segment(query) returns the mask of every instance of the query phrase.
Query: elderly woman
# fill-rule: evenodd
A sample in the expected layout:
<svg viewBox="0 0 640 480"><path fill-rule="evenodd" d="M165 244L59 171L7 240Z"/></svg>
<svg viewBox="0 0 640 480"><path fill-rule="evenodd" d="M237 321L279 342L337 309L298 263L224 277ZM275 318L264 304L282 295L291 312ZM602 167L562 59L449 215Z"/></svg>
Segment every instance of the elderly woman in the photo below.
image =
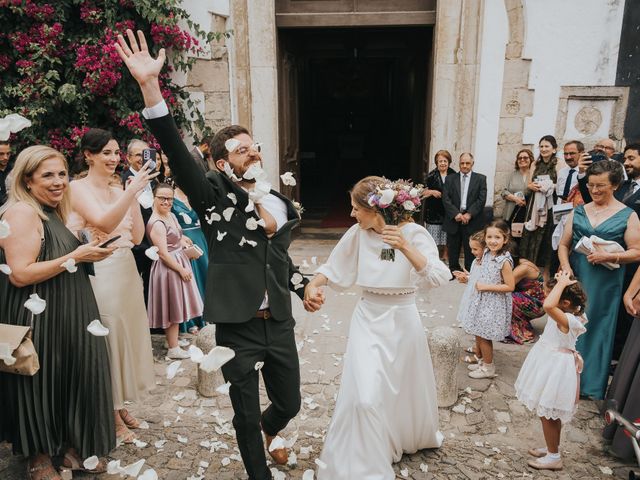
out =
<svg viewBox="0 0 640 480"><path fill-rule="evenodd" d="M577 348L584 358L584 368L581 379L580 389L582 395L598 399L603 399L608 378L620 298L623 292L624 264L636 262L640 259L640 222L636 213L615 198L614 193L623 179L622 166L617 162L600 161L591 165L586 172L588 188L593 201L577 207L568 217L558 251L561 270L574 273L583 285L588 296L586 314L589 320L586 333L578 339ZM604 240L618 242L625 250L619 253L612 253L599 247L587 255L572 250L582 238L596 236ZM621 268L611 268L616 265Z"/></svg>
<svg viewBox="0 0 640 480"><path fill-rule="evenodd" d="M528 197L527 206L529 227L525 226L519 248L521 256L531 261L543 269L545 279L549 279L549 273L553 251L550 243L554 228L552 216L553 197L557 180L557 141L552 135L545 135L539 141L540 156L536 162L532 178L527 185L526 196Z"/></svg>
<svg viewBox="0 0 640 480"><path fill-rule="evenodd" d="M26 479L61 480L51 461L51 456L64 456L63 465L75 469L83 469L82 459L94 455L105 455L115 447L113 411L107 345L104 337L92 335L87 329L88 325L100 316L84 262L102 261L112 253L113 247L99 248L96 241L84 246L64 225L70 206L68 187L68 166L62 154L48 146L32 146L22 151L16 161L8 202L0 208L0 218L10 226L10 235L0 240L0 264L8 264L10 275L0 275L0 319L13 325L33 326L33 341L42 367L34 376L0 373L0 440L12 443L14 453L29 457ZM23 304L35 293L47 303L43 313L34 316ZM104 472L105 466L99 463L94 472Z"/></svg>
<svg viewBox="0 0 640 480"><path fill-rule="evenodd" d="M425 200L425 211L424 215L426 228L433 238L437 246L441 257L446 260L447 255L446 244L446 234L442 228L442 224L444 216L444 207L442 199L442 192L446 176L455 172L450 166L452 162L451 154L446 150L440 150L435 154L434 161L436 168L430 171L425 179L425 189L422 194Z"/></svg>
<svg viewBox="0 0 640 480"><path fill-rule="evenodd" d="M534 161L533 153L528 149L522 149L516 154L515 168L509 177L507 184L501 194L502 197L505 201L505 208L503 214L503 218L510 226L512 222L523 222L526 214L526 204L525 193L528 184L531 178L531 166Z"/></svg>
<svg viewBox="0 0 640 480"><path fill-rule="evenodd" d="M130 178L126 190L111 181L120 157L120 150L117 142L108 131L93 128L82 137L80 148L89 167L87 177L71 182L73 216L68 223L74 231L84 230L94 239L104 241L110 238L119 237L113 244L117 249L113 256L95 264L95 275L91 280L99 307L101 320L110 330L108 340L112 387L116 435L119 441L130 444L136 436L129 429L139 427L140 422L129 413L125 406L126 401L135 402L144 397L155 385L152 349L145 306L142 280L136 268L131 248L140 243L144 234L144 225L140 208L136 197L157 174L143 168Z"/></svg>

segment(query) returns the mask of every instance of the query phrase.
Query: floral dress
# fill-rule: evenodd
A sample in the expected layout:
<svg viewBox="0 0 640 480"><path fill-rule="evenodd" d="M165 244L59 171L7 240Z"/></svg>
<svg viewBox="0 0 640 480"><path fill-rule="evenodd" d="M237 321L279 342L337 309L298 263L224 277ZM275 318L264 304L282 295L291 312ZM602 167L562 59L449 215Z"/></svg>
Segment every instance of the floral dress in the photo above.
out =
<svg viewBox="0 0 640 480"><path fill-rule="evenodd" d="M543 285L543 277L541 272L536 279L532 279L524 278L518 282L512 295L513 308L512 313L510 339L519 344L533 340L535 335L530 321L545 314L543 307L545 296Z"/></svg>

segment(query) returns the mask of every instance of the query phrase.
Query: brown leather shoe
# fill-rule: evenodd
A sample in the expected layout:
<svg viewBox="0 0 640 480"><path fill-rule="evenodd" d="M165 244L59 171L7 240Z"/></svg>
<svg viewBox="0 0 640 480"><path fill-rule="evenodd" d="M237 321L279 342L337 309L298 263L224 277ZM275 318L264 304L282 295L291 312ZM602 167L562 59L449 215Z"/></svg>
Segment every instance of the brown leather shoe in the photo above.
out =
<svg viewBox="0 0 640 480"><path fill-rule="evenodd" d="M269 448L272 442L276 437L265 434L265 441L267 450L269 454L275 463L279 465L283 465L287 464L289 453L287 448L278 448L271 451Z"/></svg>

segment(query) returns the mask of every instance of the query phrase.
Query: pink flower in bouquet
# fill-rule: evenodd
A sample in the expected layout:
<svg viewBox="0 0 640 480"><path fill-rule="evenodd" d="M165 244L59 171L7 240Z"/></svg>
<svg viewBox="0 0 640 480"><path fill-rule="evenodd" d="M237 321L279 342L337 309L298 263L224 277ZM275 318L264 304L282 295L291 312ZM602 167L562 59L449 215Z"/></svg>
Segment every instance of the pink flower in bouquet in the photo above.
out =
<svg viewBox="0 0 640 480"><path fill-rule="evenodd" d="M399 204L404 204L410 197L408 192L404 190L400 190L397 195L396 198L396 202Z"/></svg>

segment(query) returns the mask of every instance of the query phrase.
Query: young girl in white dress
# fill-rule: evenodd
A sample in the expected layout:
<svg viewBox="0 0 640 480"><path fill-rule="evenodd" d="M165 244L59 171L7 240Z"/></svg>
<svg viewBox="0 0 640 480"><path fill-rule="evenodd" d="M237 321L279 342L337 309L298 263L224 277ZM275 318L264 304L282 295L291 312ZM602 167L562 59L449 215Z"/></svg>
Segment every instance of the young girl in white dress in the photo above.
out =
<svg viewBox="0 0 640 480"><path fill-rule="evenodd" d="M470 249L475 258L469 271L453 271L452 273L458 282L467 285L460 302L457 318L458 322L461 323L461 317L466 311L471 295L475 289L475 283L477 282L479 274L479 269L486 246L484 242L484 231L479 231L470 236L469 241ZM473 354L473 356L465 355L463 362L473 364L478 363L482 356L478 343L476 342L474 346L466 347L465 352Z"/></svg>
<svg viewBox="0 0 640 480"><path fill-rule="evenodd" d="M459 316L463 329L469 334L474 335L482 357L478 364L469 365L470 370L469 376L473 378L490 378L495 377L495 367L493 363L493 341L503 340L509 333L512 313L512 295L515 285L511 255L508 251L510 235L508 225L502 220L495 220L484 229L484 237L486 248L479 268L478 277L468 303L462 306L464 312Z"/></svg>
<svg viewBox="0 0 640 480"><path fill-rule="evenodd" d="M353 313L345 356L341 383L336 405L321 456L322 466L318 472L318 480L395 480L392 463L399 461L403 453L412 453L425 448L439 448L444 437L438 430L438 409L434 373L422 323L416 305L415 293L420 285L437 286L446 284L451 277L449 270L440 259L435 242L424 227L409 221L396 226L386 226L381 214L367 203L368 196L385 180L379 177L367 177L356 184L351 192L352 216L359 222L347 231L306 289L306 295L313 296L321 286L328 284L333 288L342 289L357 285L363 289L362 296ZM395 262L379 260L383 242L396 250Z"/></svg>
<svg viewBox="0 0 640 480"><path fill-rule="evenodd" d="M528 450L531 455L538 458L528 462L529 466L537 469L562 470L562 462L559 450L560 437L562 424L569 422L575 412L579 395L579 382L582 365L582 360L576 349L576 340L585 330L586 318L583 314L587 297L577 280L572 280L568 271L555 274L556 283L542 306L549 317L543 333L526 358L515 383L516 396L529 410L533 411L540 417L547 447Z"/></svg>

